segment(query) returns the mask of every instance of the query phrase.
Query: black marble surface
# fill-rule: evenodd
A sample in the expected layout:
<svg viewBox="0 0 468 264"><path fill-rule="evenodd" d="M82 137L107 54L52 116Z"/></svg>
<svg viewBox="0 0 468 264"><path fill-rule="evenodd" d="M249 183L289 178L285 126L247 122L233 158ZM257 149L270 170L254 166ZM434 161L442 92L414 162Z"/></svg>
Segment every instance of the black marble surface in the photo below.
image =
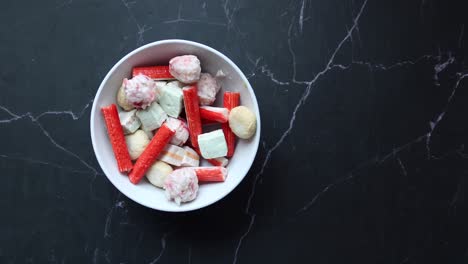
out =
<svg viewBox="0 0 468 264"><path fill-rule="evenodd" d="M237 0L214 1L93 0L4 1L0 10L0 165L2 180L0 187L0 263L381 263L468 263L468 207L466 195L468 184L468 71L465 61L468 50L467 1L306 0L298 1ZM106 73L123 55L146 43L169 38L194 40L211 46L226 54L245 72L256 92L262 115L262 140L256 161L242 184L225 199L207 208L190 213L174 214L155 211L136 204L119 193L102 173L92 151L89 130L89 111L95 92Z"/></svg>

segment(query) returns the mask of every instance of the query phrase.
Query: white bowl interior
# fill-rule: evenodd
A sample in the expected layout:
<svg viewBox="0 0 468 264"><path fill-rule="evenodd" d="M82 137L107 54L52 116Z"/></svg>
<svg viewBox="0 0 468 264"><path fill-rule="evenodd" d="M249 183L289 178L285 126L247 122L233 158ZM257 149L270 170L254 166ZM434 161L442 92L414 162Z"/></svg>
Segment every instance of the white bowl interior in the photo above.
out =
<svg viewBox="0 0 468 264"><path fill-rule="evenodd" d="M246 175L252 164L258 148L260 135L260 119L258 105L253 91L247 79L236 65L224 55L209 47L195 42L180 40L167 40L151 43L139 48L127 55L114 66L103 80L96 95L91 112L91 134L93 147L98 161L104 173L112 183L116 187L125 195L136 202L148 207L164 211L172 211L177 212L195 210L209 205L221 199L234 189ZM222 95L224 91L233 91L240 92L241 104L252 110L257 115L257 132L251 140L238 140L235 153L228 165L228 176L225 182L219 183L201 184L197 198L193 201L179 206L167 200L162 189L157 188L150 184L145 178L139 184L135 185L130 182L127 175L122 174L118 171L116 161L108 137L104 121L100 111L101 107L116 103L116 93L123 79L131 76L131 70L134 66L167 65L170 58L186 54L194 54L201 60L202 72L208 72L214 74L221 69L226 75L222 83L222 88L216 101L217 106L222 104Z"/></svg>

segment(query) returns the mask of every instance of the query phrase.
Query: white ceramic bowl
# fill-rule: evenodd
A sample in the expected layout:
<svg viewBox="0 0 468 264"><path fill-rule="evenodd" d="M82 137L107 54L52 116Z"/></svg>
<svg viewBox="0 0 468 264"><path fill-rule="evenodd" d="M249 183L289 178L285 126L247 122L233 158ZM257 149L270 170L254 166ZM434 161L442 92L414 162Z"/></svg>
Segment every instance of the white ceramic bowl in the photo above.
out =
<svg viewBox="0 0 468 264"><path fill-rule="evenodd" d="M151 43L134 50L124 57L111 69L102 82L95 97L91 113L90 125L92 142L96 157L104 173L115 187L129 198L142 205L158 210L176 212L195 210L209 205L223 198L235 188L247 174L255 158L259 143L260 135L260 116L256 98L253 90L244 74L229 58L214 49L202 44L190 41L180 40L164 40ZM238 140L234 156L230 160L228 167L228 176L225 182L219 183L201 184L197 198L193 201L179 206L173 202L166 199L164 191L151 185L145 178L139 184L135 185L130 182L127 176L118 171L116 161L108 137L104 121L100 109L105 106L115 103L117 91L125 77L130 77L132 67L150 65L167 65L172 57L186 54L194 54L201 60L202 72L208 72L214 74L220 69L227 75L222 84L222 88L216 101L217 106L222 104L222 96L224 91L233 91L240 92L241 98L241 104L252 110L257 118L257 132L251 140Z"/></svg>

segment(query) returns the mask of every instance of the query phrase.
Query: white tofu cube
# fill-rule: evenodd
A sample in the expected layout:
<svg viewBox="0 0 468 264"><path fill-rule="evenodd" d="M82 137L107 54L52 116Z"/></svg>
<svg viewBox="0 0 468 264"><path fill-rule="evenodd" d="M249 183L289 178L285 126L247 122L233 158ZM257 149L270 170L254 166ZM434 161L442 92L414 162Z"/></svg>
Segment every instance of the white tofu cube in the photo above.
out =
<svg viewBox="0 0 468 264"><path fill-rule="evenodd" d="M165 85L166 87L167 82L163 81L155 81L155 87L154 91L155 89L156 98L159 98L162 91L162 89Z"/></svg>
<svg viewBox="0 0 468 264"><path fill-rule="evenodd" d="M167 115L158 103L154 102L149 106L146 109L138 110L136 114L138 118L139 118L142 125L141 128L145 131L151 131L156 129L160 127L167 118Z"/></svg>
<svg viewBox="0 0 468 264"><path fill-rule="evenodd" d="M206 159L210 159L214 158L223 157L227 155L227 144L225 139L224 134L221 129L219 129L212 132L201 134L198 137L198 142L202 157Z"/></svg>
<svg viewBox="0 0 468 264"><path fill-rule="evenodd" d="M119 117L123 130L125 134L126 135L134 133L141 125L140 121L136 115L136 109L133 109L135 110L119 112Z"/></svg>
<svg viewBox="0 0 468 264"><path fill-rule="evenodd" d="M183 103L183 94L182 89L181 89L177 86L173 84L169 84L162 87L160 95L158 101L160 105L167 114L168 115L172 117L177 118L181 112L182 111Z"/></svg>

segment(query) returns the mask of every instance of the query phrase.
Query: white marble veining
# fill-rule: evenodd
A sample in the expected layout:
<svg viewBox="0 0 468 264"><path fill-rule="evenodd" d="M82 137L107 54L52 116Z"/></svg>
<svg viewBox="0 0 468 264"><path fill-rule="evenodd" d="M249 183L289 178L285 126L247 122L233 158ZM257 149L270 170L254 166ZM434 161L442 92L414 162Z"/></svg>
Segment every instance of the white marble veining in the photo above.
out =
<svg viewBox="0 0 468 264"><path fill-rule="evenodd" d="M229 6L229 1L231 0L224 0L223 7L224 12L226 17L227 23L226 23L228 30L231 28L233 20L233 16L234 16L236 10L234 9L230 9Z"/></svg>
<svg viewBox="0 0 468 264"><path fill-rule="evenodd" d="M20 161L32 164L37 164L44 165L67 171L74 173L83 174L89 174L89 170L81 170L74 168L65 166L52 162L23 157L0 154L0 158L1 158Z"/></svg>
<svg viewBox="0 0 468 264"><path fill-rule="evenodd" d="M76 159L87 168L95 175L100 174L100 172L77 154L66 148L57 142L51 135L48 130L45 129L42 124L39 120L44 117L48 115L54 115L56 116L61 115L70 116L73 120L77 120L82 117L92 102L92 100L84 106L80 112L76 113L70 110L58 111L46 111L39 114L35 116L30 112L19 114L15 113L11 110L4 106L0 106L0 110L2 110L10 116L10 118L0 120L0 123L11 123L23 119L28 119L39 128L45 137L57 148ZM45 165L54 163L52 162L44 161L39 161ZM4 157L8 156L8 154L3 154ZM26 162L28 158L23 158ZM30 161L33 159L29 159Z"/></svg>
<svg viewBox="0 0 468 264"><path fill-rule="evenodd" d="M449 52L447 61L439 63L434 66L434 80L435 80L437 85L441 85L438 83L439 77L439 73L440 73L445 70L448 66L454 62L455 62L455 58ZM440 56L439 57L440 59Z"/></svg>
<svg viewBox="0 0 468 264"><path fill-rule="evenodd" d="M403 175L407 176L407 171L401 160L397 155L399 153L405 150L411 146L424 140L427 152L428 159L432 158L430 147L431 142L431 137L434 130L439 123L442 119L445 113L448 109L453 98L460 83L468 74L459 74L458 78L443 110L436 116L435 120L430 122L430 128L428 132L400 146L393 148L391 152L385 155L380 158L374 158L365 162L369 164L382 163L390 158L396 158L398 163L401 168ZM318 199L332 187L336 185L344 182L354 177L355 176L351 173L347 177L339 179L332 183L327 185L320 191L308 202L295 213L300 214L307 210L316 203Z"/></svg>
<svg viewBox="0 0 468 264"><path fill-rule="evenodd" d="M189 5L185 6L183 1L168 4L172 7L163 18L153 17L142 7L147 7L150 2L125 0L102 4L102 8L108 8L110 4L115 7L131 34L135 34L135 43L128 43L126 36L120 45L127 49L129 45L138 47L149 41L159 39L159 36L154 36L146 33L152 30L156 32L168 27L177 29L173 36L184 36L184 30L207 26L210 32L224 32L216 38L207 40L222 46L224 41L224 47L229 55L240 61L239 66L244 67L243 63L247 63L250 68L247 76L250 80L257 81L261 78L271 84L273 97L277 97L280 91L283 97L286 93L288 101L293 93L287 94L290 90L299 93L297 101L293 102L290 109L286 109L291 116L287 121L275 118L266 119L276 133L269 133L262 141L260 152L263 159L258 161L258 167L253 171L251 181L248 186L248 197L241 204L246 221L238 221L234 227L239 229L238 237L226 237L226 240L236 240L232 243L233 253L232 263L244 262L247 256L240 256L243 248L259 241L254 241L253 236L249 237L254 227L258 233L266 231L259 223L266 219L259 219L264 216L255 210L254 203L261 198L256 192L263 180L267 181L271 177L267 176L271 170L270 166L276 162L276 154L285 147L290 148L292 152L301 151L300 145L286 146L288 140L299 128L298 119L308 110L306 104L314 89L325 88L320 86L321 81L334 75L356 73L361 71L351 71L356 69L360 70L368 68L368 72L363 72L370 75L385 72L389 76L400 70L416 71L434 68L428 77L433 79L435 87L430 88L440 88L441 93L448 92L448 98L441 98L437 103L443 103L442 109L430 109L434 115L423 121L427 128L413 135L423 134L416 137L405 139L409 141L402 143L396 143L394 147L385 150L379 149L379 154L370 153L369 159L359 163L350 171L338 178L318 183L321 185L313 186L315 192L311 193L299 207L297 211L292 212L293 218L306 217L309 210L319 210L318 203L333 192L338 193L341 186L360 176L362 171L372 166L380 166L390 162L398 176L410 178L415 170L410 159L406 157L414 151L413 147L418 147L418 151L422 148L423 155L425 147L427 151L427 161L434 161L445 156L436 156L436 145L439 145L439 135L448 132L444 121L454 121L446 118L452 115L452 107L460 105L460 101L454 102L464 92L460 92L465 83L468 72L458 70L457 74L453 76L453 69L464 68L463 61L455 46L462 50L464 44L465 24L458 25L455 30L453 52L447 51L447 47L439 48L442 52L413 57L404 52L405 57L395 60L398 56L393 57L392 53L388 54L392 61L384 64L377 61L371 61L360 60L352 54L350 61L346 60L345 50L350 44L353 50L361 48L361 53L363 46L374 45L363 41L369 41L369 28L360 22L361 14L363 18L367 12L375 12L375 1L368 1L360 2L359 6L355 6L357 1L352 1L343 8L343 12L348 12L349 4L353 15L352 24L339 26L337 28L346 28L344 36L337 41L334 37L334 31L331 35L334 43L324 43L329 41L328 34L324 34L324 42L319 45L327 45L326 49L331 51L319 59L325 59L326 64L320 67L317 71L310 75L304 75L305 69L300 66L305 56L310 55L305 53L303 45L299 41L311 40L305 35L315 31L312 27L323 27L323 30L336 30L333 26L331 29L324 27L328 21L323 22L317 17L318 7L312 1L302 0L285 3L276 10L270 10L275 17L269 17L270 14L262 14L261 18L267 19L275 28L283 39L278 46L261 54L255 54L254 50L259 51L263 47L244 44L252 34L260 34L255 27L247 28L247 21L239 22L254 13L249 8L257 7L255 2L234 0L222 0L216 3L200 1L197 6L203 9L198 13L192 11ZM189 263L197 262L199 256L207 253L198 246L194 247L197 239L187 235L187 240L192 240L187 249L186 244L182 244L182 251L179 241L170 242L175 247L167 251L167 241L170 233L166 232L179 224L171 221L173 217L169 214L160 214L135 205L116 190L115 195L109 196L107 200L93 200L93 195L89 195L90 200L85 202L92 204L101 210L97 222L96 235L83 232L84 254L82 244L79 245L79 252L86 256L86 261L94 263L131 263L137 261L151 263L173 262L171 255L176 250L181 253L182 260ZM26 165L45 166L78 176L89 175L93 176L102 175L100 169L94 166L90 158L81 154L76 146L69 146L64 140L54 133L54 128L50 125L51 121L61 122L63 120L72 122L78 120L88 113L92 99L80 111L64 110L47 110L41 113L23 112L14 109L13 105L0 106L0 128L10 126L17 122L26 122L36 127L31 133L39 133L48 145L48 149L57 150L67 156L71 157L77 164L65 166L58 160L43 158L33 158L27 153L0 153L0 159L22 162ZM14 30L27 24L31 26L31 21L46 21L42 16L57 12L76 10L78 6L86 8L89 2L84 1L63 0L52 3L52 12L47 7L41 15L41 19L35 18L30 18L19 21L17 25L13 25ZM46 245L43 257L52 263L68 263L74 261L71 257L67 256L69 248L65 253L61 245ZM452 206L448 209L453 210L464 205L465 179L460 177L455 179L451 184L457 187L448 203ZM137 241L132 241L129 249L134 255L134 259L128 259L115 249L114 239L127 236L127 232L134 234ZM169 225L159 230L153 236L148 237L149 233L140 222L135 221L138 217L147 216L153 217L153 212L158 225L166 220ZM268 57L271 52L284 52L283 56L290 56L290 65L277 65ZM272 210L274 219L288 218L288 212L284 213L284 208L280 208L278 204L273 204L271 208L263 208L267 210ZM425 14L431 7L429 1L421 1L419 8L422 22L429 21L429 13ZM461 160L468 159L468 153L464 150L464 145L457 142L459 149L450 154ZM410 263L411 251L392 258L399 263ZM196 213L187 216L199 220L209 214L209 210L220 210L214 207L209 209L200 215ZM42 260L37 257L19 259L15 257L11 262L20 262L25 260L31 264ZM57 17L59 26L63 22L69 22L61 14ZM149 242L155 250L149 253L144 249ZM32 62L36 62L37 54L32 54L27 60L33 57ZM0 256L4 256L7 249L0 248ZM305 22L312 18L314 19L314 24L309 28L310 23ZM67 219L76 216L65 212ZM57 196L57 202L62 202L63 197ZM7 82L2 80L0 75L0 86ZM92 179L90 187L97 186ZM447 87L447 82L453 82L452 86ZM275 72L279 68L288 70ZM344 14L345 20L349 18L348 14ZM293 73L289 76L283 76L290 73L289 69ZM159 6L152 2L150 6ZM364 30L360 33L360 24ZM250 243L245 243L247 239L251 239ZM215 14L217 9L222 14ZM169 32L165 32L167 36L171 36ZM279 99L285 100L286 96ZM259 99L263 95L259 93ZM374 56L371 51L370 57ZM265 96L264 100L270 99ZM368 17L375 19L372 15ZM267 33L266 38L270 38ZM386 141L381 144L386 145ZM216 242L212 240L206 242ZM214 262L219 261L214 258ZM416 17L418 11L416 8ZM236 47L231 49L232 45ZM112 186L108 184L113 191ZM76 242L81 240L72 240ZM298 91L293 89L301 89Z"/></svg>
<svg viewBox="0 0 468 264"><path fill-rule="evenodd" d="M407 171L405 166L399 157L398 158L398 155L396 159L401 169L403 175L406 176L408 175Z"/></svg>
<svg viewBox="0 0 468 264"><path fill-rule="evenodd" d="M166 249L166 240L169 233L164 233L162 237L161 238L161 249L159 255L150 262L149 264L153 264L158 263L160 259L163 255Z"/></svg>
<svg viewBox="0 0 468 264"><path fill-rule="evenodd" d="M110 232L114 210L121 209L125 209L125 202L121 200L122 196L122 195L119 191L115 202L109 211L106 218L104 229L104 238L109 238L111 237L111 233Z"/></svg>
<svg viewBox="0 0 468 264"><path fill-rule="evenodd" d="M93 252L92 262L93 264L97 264L99 263L99 259L100 249L96 247Z"/></svg>
<svg viewBox="0 0 468 264"><path fill-rule="evenodd" d="M64 1L58 5L57 4L56 9L60 9L70 5L73 3L73 0L66 0Z"/></svg>
<svg viewBox="0 0 468 264"><path fill-rule="evenodd" d="M255 192L259 179L263 174L266 167L270 160L273 153L283 142L289 135L294 127L296 116L298 112L304 104L308 97L313 86L321 77L334 68L333 63L336 56L343 46L350 38L353 31L357 26L359 20L364 10L368 0L365 0L356 16L353 20L353 25L342 40L338 44L324 68L323 70L318 73L309 81L300 81L296 80L296 66L295 53L292 48L291 41L291 26L289 30L288 46L291 53L293 64L293 71L292 82L299 84L305 84L306 87L301 97L295 107L291 116L288 128L284 131L278 141L268 150L259 172L255 174L251 189L244 211L251 218L250 224L245 233L240 238L235 251L233 260L233 264L235 264L238 258L239 251L243 241L244 241L253 226L255 219L255 214L250 212L251 207L251 203L255 195ZM316 194L317 198L314 197L313 202L318 198L319 194ZM323 193L327 191L329 187L325 190L320 193Z"/></svg>
<svg viewBox="0 0 468 264"><path fill-rule="evenodd" d="M459 86L461 81L466 77L468 77L468 73L462 74L463 73L458 73L457 80L454 86L445 106L441 112L431 121L429 123L430 130L427 132L426 137L426 142L427 156L429 160L432 157L430 147L431 142L432 134L438 125L443 119L444 116L448 110L451 103Z"/></svg>
<svg viewBox="0 0 468 264"><path fill-rule="evenodd" d="M302 35L303 28L304 16L305 3L305 0L302 0L301 9L300 7L299 22L299 30Z"/></svg>
<svg viewBox="0 0 468 264"><path fill-rule="evenodd" d="M0 120L0 125L7 125L24 119L28 120L38 128L49 142L56 148L76 160L86 168L87 168L87 172L81 169L63 166L53 161L39 160L23 156L21 157L7 153L1 153L0 158L22 161L28 163L32 163L39 164L76 173L87 174L92 176L89 187L89 193L92 200L98 200L94 192L94 181L98 175L104 175L101 171L90 164L90 163L75 152L65 147L56 140L40 121L40 119L49 116L54 116L58 117L65 116L71 117L71 119L75 121L81 118L87 111L93 100L91 100L85 104L83 108L77 113L71 110L64 110L60 111L54 110L48 110L36 115L34 115L30 112L19 114L4 106L0 106L0 110L9 115L9 118Z"/></svg>
<svg viewBox="0 0 468 264"><path fill-rule="evenodd" d="M177 17L176 19L167 20L163 21L164 24L181 23L190 23L203 24L219 26L223 26L224 27L228 25L226 23L214 22L197 19L193 19L183 18L181 14L182 10L182 3L180 3L179 6ZM206 8L206 4L205 2L205 6Z"/></svg>
<svg viewBox="0 0 468 264"><path fill-rule="evenodd" d="M237 263L238 256L240 248L242 244L242 243L249 233L255 221L255 214L251 214L250 217L250 222L246 231L245 232L240 238L237 244L237 246L235 250L233 262L232 262L233 264Z"/></svg>
<svg viewBox="0 0 468 264"><path fill-rule="evenodd" d="M137 47L141 46L144 42L144 33L152 29L152 27L150 27L145 24L141 24L136 18L131 9L131 5L136 4L136 1L133 1L121 0L122 3L126 9L128 14L129 18L133 21L137 28L137 31L136 36L137 34L136 47Z"/></svg>
<svg viewBox="0 0 468 264"><path fill-rule="evenodd" d="M253 68L251 73L247 75L248 80L249 79L255 76L258 71L268 77L269 77L272 82L276 84L281 86L285 86L290 85L290 82L278 80L274 75L274 74L269 68L268 70L268 65L264 64L265 65L259 65L262 59L261 57L254 60L248 56L247 55L247 59L253 64Z"/></svg>

